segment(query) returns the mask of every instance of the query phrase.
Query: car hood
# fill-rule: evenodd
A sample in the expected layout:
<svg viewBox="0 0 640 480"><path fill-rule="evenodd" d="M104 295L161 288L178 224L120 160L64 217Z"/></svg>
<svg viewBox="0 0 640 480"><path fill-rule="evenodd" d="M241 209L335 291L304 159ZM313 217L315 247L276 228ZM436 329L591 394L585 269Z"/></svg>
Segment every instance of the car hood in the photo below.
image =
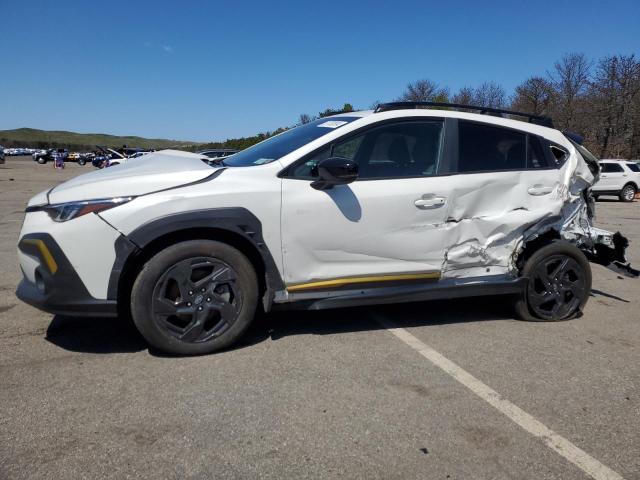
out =
<svg viewBox="0 0 640 480"><path fill-rule="evenodd" d="M136 196L176 187L202 180L213 174L218 169L209 165L203 161L209 159L201 155L174 150L163 150L132 159L122 164L78 176L53 188L48 195L48 203L61 203L65 202L126 196Z"/></svg>

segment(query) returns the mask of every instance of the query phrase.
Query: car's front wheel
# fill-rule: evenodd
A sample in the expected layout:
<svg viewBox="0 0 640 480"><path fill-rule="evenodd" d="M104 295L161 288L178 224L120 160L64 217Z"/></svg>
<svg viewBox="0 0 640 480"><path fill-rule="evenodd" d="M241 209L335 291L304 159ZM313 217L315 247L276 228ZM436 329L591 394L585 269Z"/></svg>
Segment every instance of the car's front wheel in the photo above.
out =
<svg viewBox="0 0 640 480"><path fill-rule="evenodd" d="M41 164L46 164L47 162L47 160L45 158L39 157L37 160L38 163Z"/></svg>
<svg viewBox="0 0 640 480"><path fill-rule="evenodd" d="M628 184L624 186L619 195L619 200L625 202L632 202L635 197L636 193L636 189L633 184Z"/></svg>
<svg viewBox="0 0 640 480"><path fill-rule="evenodd" d="M84 166L86 164L86 160L84 159L79 159L78 162L79 165Z"/></svg>
<svg viewBox="0 0 640 480"><path fill-rule="evenodd" d="M167 353L185 355L210 353L230 346L240 338L253 320L258 302L258 284L255 271L250 262L242 253L227 244L208 240L193 240L175 244L159 252L145 264L134 283L131 296L131 310L133 319L139 331L152 346Z"/></svg>
<svg viewBox="0 0 640 480"><path fill-rule="evenodd" d="M558 321L572 319L581 312L586 304L591 290L592 278L590 266L584 254L576 247L568 242L556 241L539 249L527 259L522 270L522 276L528 278L528 284L526 289L516 302L516 312L521 319L531 321Z"/></svg>

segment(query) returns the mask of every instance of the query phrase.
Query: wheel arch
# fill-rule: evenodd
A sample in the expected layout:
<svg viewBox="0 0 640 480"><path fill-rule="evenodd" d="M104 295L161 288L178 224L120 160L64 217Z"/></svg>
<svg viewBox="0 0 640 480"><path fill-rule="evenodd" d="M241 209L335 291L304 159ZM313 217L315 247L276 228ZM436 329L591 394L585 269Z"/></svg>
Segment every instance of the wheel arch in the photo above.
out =
<svg viewBox="0 0 640 480"><path fill-rule="evenodd" d="M117 300L120 309L129 307L130 289L139 271L150 258L164 248L182 241L200 239L219 241L236 248L246 256L255 268L264 305L266 312L270 309L274 292L284 288L284 284L271 253L266 245L262 236L261 222L250 212L242 208L222 208L180 213L154 220L141 226L126 236L121 236L116 243L116 259L109 278L108 297Z"/></svg>

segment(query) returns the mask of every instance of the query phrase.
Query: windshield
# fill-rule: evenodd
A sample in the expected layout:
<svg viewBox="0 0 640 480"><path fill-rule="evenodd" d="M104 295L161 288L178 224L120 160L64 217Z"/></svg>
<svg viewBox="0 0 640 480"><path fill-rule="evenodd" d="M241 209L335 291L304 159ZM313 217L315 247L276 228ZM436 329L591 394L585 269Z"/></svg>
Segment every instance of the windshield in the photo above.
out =
<svg viewBox="0 0 640 480"><path fill-rule="evenodd" d="M341 117L323 118L294 128L277 135L229 157L224 159L224 164L228 166L251 166L260 165L272 162L279 159L310 142L328 133L362 117Z"/></svg>

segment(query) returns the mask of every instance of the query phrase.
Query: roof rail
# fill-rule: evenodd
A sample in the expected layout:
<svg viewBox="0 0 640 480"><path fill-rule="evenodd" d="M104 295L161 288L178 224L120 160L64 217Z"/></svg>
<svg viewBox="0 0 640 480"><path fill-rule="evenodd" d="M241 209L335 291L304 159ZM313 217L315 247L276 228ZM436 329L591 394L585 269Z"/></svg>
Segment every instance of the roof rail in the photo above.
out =
<svg viewBox="0 0 640 480"><path fill-rule="evenodd" d="M442 102L425 102L399 101L397 102L383 103L378 105L374 112L376 113L393 110L408 109L416 109L420 107L437 107L450 108L458 110L472 110L482 114L496 114L517 116L527 118L529 123L535 124L551 128L554 128L552 119L549 117L520 112L508 110L489 107L458 104Z"/></svg>

